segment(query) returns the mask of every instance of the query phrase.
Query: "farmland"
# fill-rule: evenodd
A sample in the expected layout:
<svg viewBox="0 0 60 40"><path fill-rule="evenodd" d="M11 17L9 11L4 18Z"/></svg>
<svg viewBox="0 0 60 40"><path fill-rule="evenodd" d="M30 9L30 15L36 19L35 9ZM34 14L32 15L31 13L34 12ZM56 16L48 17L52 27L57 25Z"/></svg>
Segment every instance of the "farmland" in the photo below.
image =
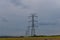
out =
<svg viewBox="0 0 60 40"><path fill-rule="evenodd" d="M0 38L0 40L60 40L60 37L25 37L23 38Z"/></svg>

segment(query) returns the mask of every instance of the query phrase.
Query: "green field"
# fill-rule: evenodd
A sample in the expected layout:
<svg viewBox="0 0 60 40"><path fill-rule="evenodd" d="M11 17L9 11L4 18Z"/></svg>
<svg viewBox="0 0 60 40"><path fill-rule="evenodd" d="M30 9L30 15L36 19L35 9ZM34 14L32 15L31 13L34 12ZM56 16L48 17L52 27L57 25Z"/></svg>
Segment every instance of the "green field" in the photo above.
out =
<svg viewBox="0 0 60 40"><path fill-rule="evenodd" d="M60 39L59 35L58 37L30 37L18 38L0 38L0 40L60 40Z"/></svg>

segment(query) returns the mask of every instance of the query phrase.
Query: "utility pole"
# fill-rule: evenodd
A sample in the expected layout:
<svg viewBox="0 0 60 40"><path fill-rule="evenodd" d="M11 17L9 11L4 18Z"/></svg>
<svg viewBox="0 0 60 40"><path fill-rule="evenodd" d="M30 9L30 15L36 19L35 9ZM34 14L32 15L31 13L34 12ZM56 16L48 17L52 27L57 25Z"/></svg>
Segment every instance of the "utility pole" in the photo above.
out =
<svg viewBox="0 0 60 40"><path fill-rule="evenodd" d="M36 23L39 21L35 20L37 18L35 17L39 17L34 14L33 14L30 16L29 17L31 20L28 22L31 23L31 24L32 25L28 26L27 30L28 29L26 33L26 35L28 35L31 27L31 33L30 31L31 35L31 36L35 36L36 34L35 35L36 31L35 32Z"/></svg>

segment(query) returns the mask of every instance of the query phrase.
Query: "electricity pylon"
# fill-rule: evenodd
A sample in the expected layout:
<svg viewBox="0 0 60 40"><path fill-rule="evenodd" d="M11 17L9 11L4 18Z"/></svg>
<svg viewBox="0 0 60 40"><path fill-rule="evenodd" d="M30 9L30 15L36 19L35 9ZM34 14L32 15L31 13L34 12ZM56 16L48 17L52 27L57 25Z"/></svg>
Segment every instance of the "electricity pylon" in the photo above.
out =
<svg viewBox="0 0 60 40"><path fill-rule="evenodd" d="M31 20L28 22L32 24L31 25L27 27L27 30L26 35L30 35L28 34L31 33L31 36L35 36L36 34L35 28L38 21L37 22L36 18L39 17L34 14L33 14L30 16L29 17ZM31 27L31 31L30 33L30 29Z"/></svg>

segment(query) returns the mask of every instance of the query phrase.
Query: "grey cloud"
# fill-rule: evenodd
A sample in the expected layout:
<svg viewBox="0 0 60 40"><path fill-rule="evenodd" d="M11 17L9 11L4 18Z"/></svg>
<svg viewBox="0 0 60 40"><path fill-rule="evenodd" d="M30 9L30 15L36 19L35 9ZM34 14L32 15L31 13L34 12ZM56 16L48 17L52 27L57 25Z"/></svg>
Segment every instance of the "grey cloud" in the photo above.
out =
<svg viewBox="0 0 60 40"><path fill-rule="evenodd" d="M38 14L38 17L40 20L39 21L42 21L39 25L41 27L40 25L42 25L45 26L42 28L41 29L45 29L46 28L46 30L48 32L48 34L51 34L51 32L49 31L49 29L51 30L52 27L53 27L53 31L55 26L54 27L52 25L55 25L56 23L55 22L51 22L53 20L55 21L58 17L60 17L60 11L59 11L60 9L58 9L56 8L55 1L54 0L23 0L23 1L27 1L27 2L22 3L22 0L11 0L9 2L4 0L2 0L0 1L0 5L1 7L0 8L1 8L0 13L1 16L6 16L7 18L10 18L8 20L4 17L1 18L2 23L0 22L0 31L1 31L1 34L0 35L2 34L3 35L8 33L8 35L15 35L18 34L18 32L22 32L23 34L22 35L24 34L23 31L25 31L25 30L23 30L23 29L25 29L26 26L27 26L27 17L26 17L28 14L30 14L30 13L37 13ZM56 25L56 28L55 28L56 29L56 28L58 29L59 28L59 25ZM20 9L16 7L22 7L23 9ZM4 23L4 22L7 22L9 20L9 22L8 23ZM29 8L29 9L24 9L24 8ZM48 23L47 20L50 20ZM42 32L47 33L45 31ZM46 22L45 22L45 19L46 19ZM39 33L41 30L39 30ZM14 33L14 32L17 32L17 33ZM3 32L1 30L3 30ZM6 30L8 31L6 32ZM21 33L19 33L20 35ZM10 5L13 4L13 5ZM48 27L51 27L51 28ZM19 29L19 30L16 29ZM1 1L3 1L1 2ZM41 1L43 1L41 2ZM4 5L2 6L2 5ZM44 28L44 27L46 27ZM14 29L14 28L16 28ZM11 29L13 29L11 30ZM12 30L14 30L12 31ZM19 31L17 32L17 31ZM52 32L54 32L52 31ZM29 1L29 2L28 1ZM54 2L53 1L54 1ZM3 7L3 8L2 8ZM16 14L16 15L15 15ZM50 19L51 19L51 20ZM44 22L43 21L44 21ZM1 25L2 24L2 25ZM3 27L3 28L2 28ZM23 28L23 29L22 29ZM22 29L22 30L21 30ZM20 31L19 30L20 30ZM23 31L22 31L23 30ZM42 33L41 33L42 34ZM58 34L58 33L57 34Z"/></svg>
<svg viewBox="0 0 60 40"><path fill-rule="evenodd" d="M39 25L56 25L56 23L48 23L50 22L46 23L42 22L44 23L40 23Z"/></svg>
<svg viewBox="0 0 60 40"><path fill-rule="evenodd" d="M10 0L12 4L16 5L14 6L18 6L22 5L21 0Z"/></svg>
<svg viewBox="0 0 60 40"><path fill-rule="evenodd" d="M14 6L19 7L25 8L29 8L30 7L22 3L23 0L10 0L10 1Z"/></svg>
<svg viewBox="0 0 60 40"><path fill-rule="evenodd" d="M6 18L2 18L3 23L4 22L8 22L8 21Z"/></svg>
<svg viewBox="0 0 60 40"><path fill-rule="evenodd" d="M0 21L3 22L8 22L8 20L4 17L0 17Z"/></svg>

